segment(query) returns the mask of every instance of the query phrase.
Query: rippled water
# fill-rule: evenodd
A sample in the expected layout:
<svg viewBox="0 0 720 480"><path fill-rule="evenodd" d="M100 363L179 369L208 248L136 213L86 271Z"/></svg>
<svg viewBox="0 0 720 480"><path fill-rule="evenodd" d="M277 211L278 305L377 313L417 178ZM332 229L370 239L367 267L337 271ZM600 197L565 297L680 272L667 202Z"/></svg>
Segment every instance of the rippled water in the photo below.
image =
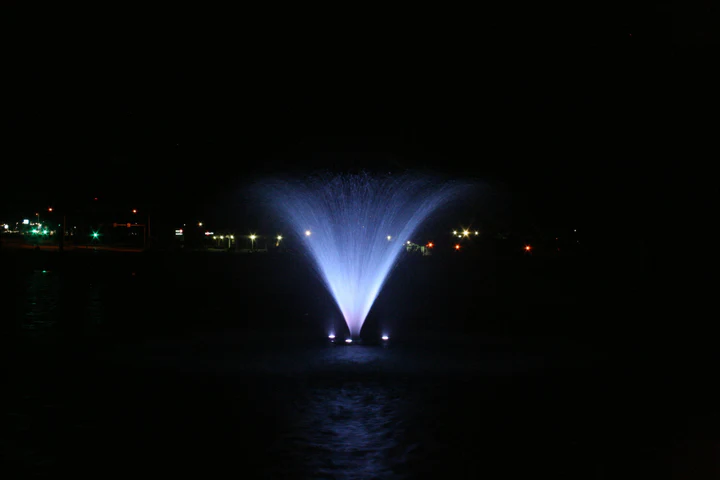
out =
<svg viewBox="0 0 720 480"><path fill-rule="evenodd" d="M434 478L713 478L719 471L719 418L713 385L683 371L670 375L647 362L632 367L565 340L522 341L508 337L473 334L460 336L448 331L401 337L387 348L373 345L333 346L325 342L323 328L311 328L323 312L323 301L286 287L294 281L290 271L275 283L255 269L256 286L242 280L255 264L240 272L226 271L202 258L188 268L174 268L163 259L154 266L147 260L79 260L69 265L31 258L15 264L15 275L6 277L5 292L12 292L17 316L3 324L5 371L1 443L3 464L13 477L70 475L91 478L193 475L208 477L366 479ZM264 329L266 317L283 328ZM449 311L451 305L443 304L436 311Z"/></svg>

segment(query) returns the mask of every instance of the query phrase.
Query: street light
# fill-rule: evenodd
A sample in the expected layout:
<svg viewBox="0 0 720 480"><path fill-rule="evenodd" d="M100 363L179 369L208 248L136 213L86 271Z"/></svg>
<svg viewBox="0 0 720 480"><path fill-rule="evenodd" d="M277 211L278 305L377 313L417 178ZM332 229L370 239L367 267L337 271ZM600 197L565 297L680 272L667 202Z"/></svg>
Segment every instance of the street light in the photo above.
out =
<svg viewBox="0 0 720 480"><path fill-rule="evenodd" d="M137 214L137 209L133 209L132 212L133 214Z"/></svg>
<svg viewBox="0 0 720 480"><path fill-rule="evenodd" d="M203 226L203 223L202 222L198 222L198 226L201 227Z"/></svg>
<svg viewBox="0 0 720 480"><path fill-rule="evenodd" d="M276 237L277 239L276 247L279 247L280 243L281 239L282 241L282 237L283 236L279 235Z"/></svg>
<svg viewBox="0 0 720 480"><path fill-rule="evenodd" d="M52 212L53 210L52 206L51 208L50 206L48 209L49 212Z"/></svg>
<svg viewBox="0 0 720 480"><path fill-rule="evenodd" d="M248 237L251 239L251 250L254 250L254 242L257 237L255 237L257 236L253 234Z"/></svg>

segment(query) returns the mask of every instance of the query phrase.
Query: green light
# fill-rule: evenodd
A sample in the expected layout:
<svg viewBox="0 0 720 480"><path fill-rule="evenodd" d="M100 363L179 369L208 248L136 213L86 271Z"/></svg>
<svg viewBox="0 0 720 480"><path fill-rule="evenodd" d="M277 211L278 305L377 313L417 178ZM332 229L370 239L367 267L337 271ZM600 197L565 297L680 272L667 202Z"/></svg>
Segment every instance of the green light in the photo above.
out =
<svg viewBox="0 0 720 480"><path fill-rule="evenodd" d="M92 234L93 238L98 238L98 236L99 234L95 232Z"/></svg>
<svg viewBox="0 0 720 480"><path fill-rule="evenodd" d="M47 232L49 231L45 230L44 229L43 234L47 235L49 233Z"/></svg>
<svg viewBox="0 0 720 480"><path fill-rule="evenodd" d="M46 270L42 270L42 273L47 273L47 271Z"/></svg>

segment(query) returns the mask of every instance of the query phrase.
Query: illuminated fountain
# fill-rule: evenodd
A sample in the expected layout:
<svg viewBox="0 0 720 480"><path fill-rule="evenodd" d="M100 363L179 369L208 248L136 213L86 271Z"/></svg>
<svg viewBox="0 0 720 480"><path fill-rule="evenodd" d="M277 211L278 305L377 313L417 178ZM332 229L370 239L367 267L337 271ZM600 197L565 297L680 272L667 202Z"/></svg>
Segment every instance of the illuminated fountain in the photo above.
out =
<svg viewBox="0 0 720 480"><path fill-rule="evenodd" d="M458 185L440 184L429 178L409 175L375 177L368 174L318 177L301 182L283 182L270 189L273 204L292 226L296 235L310 254L313 264L338 306L353 337L357 337L372 306L406 242L428 216L463 190Z"/></svg>

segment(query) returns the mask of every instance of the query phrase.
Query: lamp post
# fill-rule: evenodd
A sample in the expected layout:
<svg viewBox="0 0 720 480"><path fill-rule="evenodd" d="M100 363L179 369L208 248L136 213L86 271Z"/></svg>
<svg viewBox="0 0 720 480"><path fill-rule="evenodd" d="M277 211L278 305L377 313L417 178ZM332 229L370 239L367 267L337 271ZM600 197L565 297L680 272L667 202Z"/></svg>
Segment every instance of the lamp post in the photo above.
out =
<svg viewBox="0 0 720 480"><path fill-rule="evenodd" d="M256 238L256 235L252 234L249 237L251 241L251 251L254 251L254 242Z"/></svg>
<svg viewBox="0 0 720 480"><path fill-rule="evenodd" d="M64 239L66 231L66 216L64 212L63 215L62 229L59 240L59 251L63 251L64 247ZM48 212L53 212L53 207L48 207Z"/></svg>
<svg viewBox="0 0 720 480"><path fill-rule="evenodd" d="M282 239L282 237L283 236L279 235L278 234L277 239L276 247L279 247L280 243Z"/></svg>

